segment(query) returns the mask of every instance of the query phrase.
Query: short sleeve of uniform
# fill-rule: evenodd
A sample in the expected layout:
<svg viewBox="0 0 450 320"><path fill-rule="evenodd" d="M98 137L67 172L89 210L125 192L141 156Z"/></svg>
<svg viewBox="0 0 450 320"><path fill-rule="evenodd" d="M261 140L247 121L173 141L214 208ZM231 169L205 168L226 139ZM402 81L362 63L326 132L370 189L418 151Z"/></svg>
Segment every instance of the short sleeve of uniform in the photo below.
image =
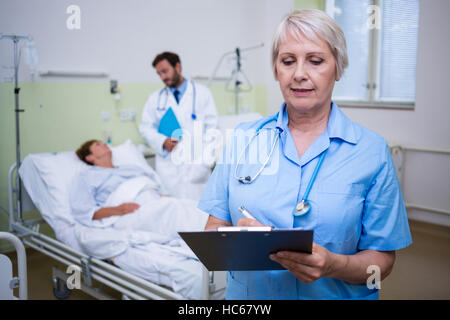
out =
<svg viewBox="0 0 450 320"><path fill-rule="evenodd" d="M367 249L381 251L391 251L400 249L410 245L412 241L405 207L402 194L393 161L386 143L380 155L380 164L377 172L370 186L366 196L362 220L362 230L358 246L359 251Z"/></svg>
<svg viewBox="0 0 450 320"><path fill-rule="evenodd" d="M218 163L216 165L211 175L205 188L198 206L199 209L217 218L231 223L231 217L229 207L229 185L231 162L232 139L228 139L226 146L223 151L222 156L222 160Z"/></svg>

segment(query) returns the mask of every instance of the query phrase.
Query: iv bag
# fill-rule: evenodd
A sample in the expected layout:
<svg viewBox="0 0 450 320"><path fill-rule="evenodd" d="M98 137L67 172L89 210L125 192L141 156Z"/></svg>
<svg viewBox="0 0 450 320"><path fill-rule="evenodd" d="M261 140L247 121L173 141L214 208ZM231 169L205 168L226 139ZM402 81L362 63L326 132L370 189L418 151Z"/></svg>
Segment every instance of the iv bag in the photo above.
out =
<svg viewBox="0 0 450 320"><path fill-rule="evenodd" d="M36 73L38 62L39 64L39 59L35 43L32 39L31 41L27 41L27 42L24 47L25 52L25 62L28 66L30 69L32 74Z"/></svg>

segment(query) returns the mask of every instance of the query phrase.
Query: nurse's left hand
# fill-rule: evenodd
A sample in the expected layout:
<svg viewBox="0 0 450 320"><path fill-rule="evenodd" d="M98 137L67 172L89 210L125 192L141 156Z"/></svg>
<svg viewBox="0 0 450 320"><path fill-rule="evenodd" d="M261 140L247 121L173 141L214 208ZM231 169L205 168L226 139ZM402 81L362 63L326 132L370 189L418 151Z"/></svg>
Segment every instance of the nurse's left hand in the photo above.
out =
<svg viewBox="0 0 450 320"><path fill-rule="evenodd" d="M281 251L270 255L270 259L276 261L292 273L296 278L305 283L311 283L330 273L332 265L333 254L325 248L313 242L312 252L311 254L287 251Z"/></svg>

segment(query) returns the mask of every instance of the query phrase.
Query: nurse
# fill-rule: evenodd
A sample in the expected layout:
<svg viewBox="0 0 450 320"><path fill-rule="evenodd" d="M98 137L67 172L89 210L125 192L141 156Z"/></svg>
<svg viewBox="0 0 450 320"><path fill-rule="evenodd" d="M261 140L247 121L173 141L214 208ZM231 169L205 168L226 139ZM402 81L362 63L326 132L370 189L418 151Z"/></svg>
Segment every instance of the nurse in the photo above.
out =
<svg viewBox="0 0 450 320"><path fill-rule="evenodd" d="M226 298L231 299L379 299L379 283L376 279L383 280L392 270L395 259L395 251L408 246L412 242L404 203L392 159L386 141L379 135L351 121L331 99L335 81L339 80L348 64L344 34L336 22L320 10L302 10L293 12L282 21L275 33L272 49L273 70L285 101L277 114L254 122L241 124L227 143L222 162L216 166L199 204L200 209L210 214L206 230L229 225L270 225L279 228L299 227L314 230L313 253L279 252L269 257L284 267L285 271L242 271L228 272ZM252 214L255 220L243 216L238 209L242 205ZM259 164L246 161L256 152L260 158ZM262 138L248 143L257 131ZM268 140L272 142L261 148L256 147ZM309 211L302 210L307 202L310 206Z"/></svg>
<svg viewBox="0 0 450 320"><path fill-rule="evenodd" d="M156 153L155 168L169 193L176 197L198 200L211 173L211 164L203 158L203 151L208 148L208 131L217 128L218 124L217 112L213 97L208 88L183 77L180 58L177 54L170 52L163 52L155 57L152 64L166 87L151 94L145 104L142 115L142 121L139 128L141 134ZM161 133L159 129L161 119L170 108L174 113L182 131L182 140L172 138L172 136Z"/></svg>

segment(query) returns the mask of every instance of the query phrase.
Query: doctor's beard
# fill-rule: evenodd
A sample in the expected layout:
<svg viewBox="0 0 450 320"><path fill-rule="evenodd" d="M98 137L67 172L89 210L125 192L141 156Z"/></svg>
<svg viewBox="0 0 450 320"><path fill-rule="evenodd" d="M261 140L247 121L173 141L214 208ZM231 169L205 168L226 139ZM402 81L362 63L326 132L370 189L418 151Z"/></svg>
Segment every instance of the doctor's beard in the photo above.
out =
<svg viewBox="0 0 450 320"><path fill-rule="evenodd" d="M180 73L179 73L175 70L174 69L174 73L172 78L166 80L165 83L168 87L176 88L180 86L181 84L181 77Z"/></svg>

